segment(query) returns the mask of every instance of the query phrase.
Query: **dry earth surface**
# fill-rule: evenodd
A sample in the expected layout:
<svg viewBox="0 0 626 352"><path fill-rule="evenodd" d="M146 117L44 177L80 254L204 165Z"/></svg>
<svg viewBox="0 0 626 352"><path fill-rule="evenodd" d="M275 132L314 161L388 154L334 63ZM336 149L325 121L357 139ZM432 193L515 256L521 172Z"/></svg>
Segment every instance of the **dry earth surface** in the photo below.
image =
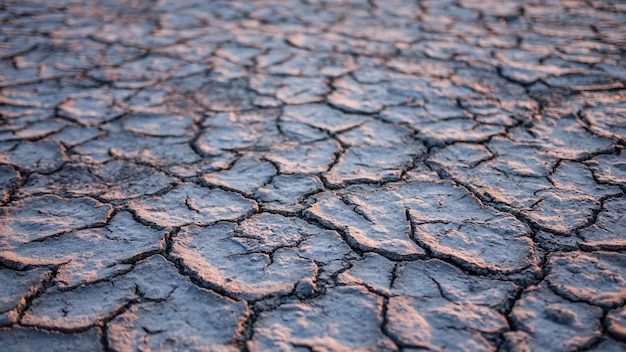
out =
<svg viewBox="0 0 626 352"><path fill-rule="evenodd" d="M1 0L0 9L0 350L5 351L325 351L359 350L418 351L626 351L626 2L604 0L521 0L391 1L385 0L159 1Z"/></svg>

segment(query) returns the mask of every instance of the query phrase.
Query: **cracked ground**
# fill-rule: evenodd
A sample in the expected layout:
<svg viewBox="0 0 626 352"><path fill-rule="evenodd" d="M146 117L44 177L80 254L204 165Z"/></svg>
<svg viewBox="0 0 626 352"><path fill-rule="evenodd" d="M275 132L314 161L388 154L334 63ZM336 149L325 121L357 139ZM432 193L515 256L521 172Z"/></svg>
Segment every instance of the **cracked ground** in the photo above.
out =
<svg viewBox="0 0 626 352"><path fill-rule="evenodd" d="M436 1L337 0L189 1L162 0L46 1L0 0L0 351L408 351L626 351L626 17L626 3L608 0Z"/></svg>

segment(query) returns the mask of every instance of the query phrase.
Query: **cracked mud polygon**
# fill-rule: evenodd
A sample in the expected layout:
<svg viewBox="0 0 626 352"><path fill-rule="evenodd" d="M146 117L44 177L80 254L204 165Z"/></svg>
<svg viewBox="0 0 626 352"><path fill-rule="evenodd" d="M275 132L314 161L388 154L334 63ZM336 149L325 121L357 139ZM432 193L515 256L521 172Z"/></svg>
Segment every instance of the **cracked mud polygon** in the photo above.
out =
<svg viewBox="0 0 626 352"><path fill-rule="evenodd" d="M626 4L622 1L599 0L445 1L316 0L236 1L73 1L0 1L0 351L626 351Z"/></svg>

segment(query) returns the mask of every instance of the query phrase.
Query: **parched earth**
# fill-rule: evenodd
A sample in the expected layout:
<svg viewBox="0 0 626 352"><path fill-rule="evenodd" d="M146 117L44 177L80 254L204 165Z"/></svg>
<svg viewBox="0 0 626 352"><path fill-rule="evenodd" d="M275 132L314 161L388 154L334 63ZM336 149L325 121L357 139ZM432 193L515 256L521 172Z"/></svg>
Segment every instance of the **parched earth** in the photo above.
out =
<svg viewBox="0 0 626 352"><path fill-rule="evenodd" d="M626 19L626 3L619 0L471 0L439 1L337 0L189 1L163 0L42 1L0 0L0 351L375 351L626 351Z"/></svg>

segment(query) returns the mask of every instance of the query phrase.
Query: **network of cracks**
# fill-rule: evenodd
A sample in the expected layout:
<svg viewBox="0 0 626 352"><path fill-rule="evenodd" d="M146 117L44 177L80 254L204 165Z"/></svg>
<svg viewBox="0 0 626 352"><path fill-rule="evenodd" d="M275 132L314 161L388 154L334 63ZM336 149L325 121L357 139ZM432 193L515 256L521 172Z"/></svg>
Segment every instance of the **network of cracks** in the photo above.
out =
<svg viewBox="0 0 626 352"><path fill-rule="evenodd" d="M293 0L257 1L7 1L0 6L0 351L136 351L159 350L210 351L340 351L344 350L523 351L626 351L626 79L626 5L621 1L572 0L472 1Z"/></svg>

